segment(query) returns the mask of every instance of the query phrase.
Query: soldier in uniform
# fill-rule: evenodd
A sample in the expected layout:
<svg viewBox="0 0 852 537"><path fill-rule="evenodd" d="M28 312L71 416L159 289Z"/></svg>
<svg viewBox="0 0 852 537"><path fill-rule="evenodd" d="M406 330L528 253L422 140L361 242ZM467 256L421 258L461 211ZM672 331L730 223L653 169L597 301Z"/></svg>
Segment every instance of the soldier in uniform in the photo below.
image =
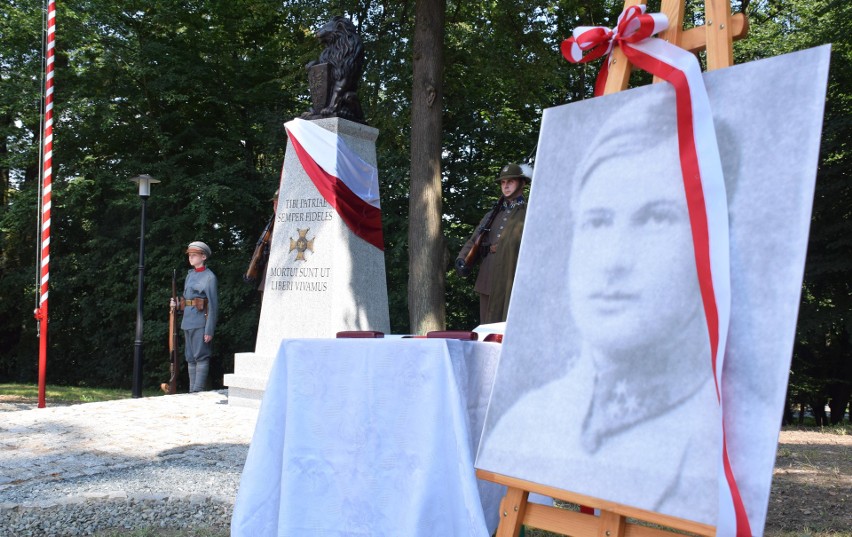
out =
<svg viewBox="0 0 852 537"><path fill-rule="evenodd" d="M189 392L204 391L209 371L212 348L212 341L217 320L218 302L217 279L215 275L206 265L206 261L211 255L211 249L204 242L194 241L188 245L186 252L191 268L188 272L185 282L183 297L178 307L184 312L181 325L185 338L185 357L187 362L189 377Z"/></svg>
<svg viewBox="0 0 852 537"><path fill-rule="evenodd" d="M481 260L481 264L474 288L480 297L480 324L501 322L506 321L526 212L526 201L523 193L525 185L532 180L519 164L509 163L502 168L496 180L500 187L502 195L496 206L483 219L457 256L456 268L461 275L468 276L472 267L465 264L465 259L473 247L479 234L484 233L478 253ZM497 212L489 228L485 228L496 210Z"/></svg>

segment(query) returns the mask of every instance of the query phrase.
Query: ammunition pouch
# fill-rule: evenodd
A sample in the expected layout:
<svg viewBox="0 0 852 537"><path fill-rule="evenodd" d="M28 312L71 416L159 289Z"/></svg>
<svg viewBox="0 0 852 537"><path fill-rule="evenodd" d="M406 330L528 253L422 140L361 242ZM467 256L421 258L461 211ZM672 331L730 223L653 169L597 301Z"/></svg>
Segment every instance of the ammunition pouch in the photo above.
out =
<svg viewBox="0 0 852 537"><path fill-rule="evenodd" d="M208 300L206 298L198 297L192 299L188 299L181 297L179 304L178 309L182 311L189 307L195 307L198 311L206 314L206 309Z"/></svg>

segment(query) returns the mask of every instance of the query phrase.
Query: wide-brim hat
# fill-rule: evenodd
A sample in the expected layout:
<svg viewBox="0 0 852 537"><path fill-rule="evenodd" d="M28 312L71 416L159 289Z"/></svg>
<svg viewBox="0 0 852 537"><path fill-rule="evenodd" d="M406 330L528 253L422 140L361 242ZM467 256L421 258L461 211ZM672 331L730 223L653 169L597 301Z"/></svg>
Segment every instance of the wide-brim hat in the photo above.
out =
<svg viewBox="0 0 852 537"><path fill-rule="evenodd" d="M193 252L202 254L209 258L211 256L212 252L209 246L203 242L199 241L192 241L188 246L186 252L187 254Z"/></svg>
<svg viewBox="0 0 852 537"><path fill-rule="evenodd" d="M499 182L504 179L522 179L530 183L531 178L520 164L510 163L503 167L495 181Z"/></svg>

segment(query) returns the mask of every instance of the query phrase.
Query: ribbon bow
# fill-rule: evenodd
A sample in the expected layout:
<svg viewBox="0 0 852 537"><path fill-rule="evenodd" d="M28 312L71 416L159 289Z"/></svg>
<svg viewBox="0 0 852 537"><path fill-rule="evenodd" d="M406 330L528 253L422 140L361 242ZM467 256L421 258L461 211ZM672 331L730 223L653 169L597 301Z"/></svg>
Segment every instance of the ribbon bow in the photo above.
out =
<svg viewBox="0 0 852 537"><path fill-rule="evenodd" d="M619 46L631 60L633 49L630 45L640 42L668 28L668 20L665 14L659 13L645 14L646 5L636 5L629 7L619 15L615 30L600 26L581 26L574 29L571 36L561 43L561 51L563 56L572 63L586 63L606 55L610 56L615 46ZM608 75L610 59L608 58L603 64L596 80L595 87L595 96L602 96Z"/></svg>

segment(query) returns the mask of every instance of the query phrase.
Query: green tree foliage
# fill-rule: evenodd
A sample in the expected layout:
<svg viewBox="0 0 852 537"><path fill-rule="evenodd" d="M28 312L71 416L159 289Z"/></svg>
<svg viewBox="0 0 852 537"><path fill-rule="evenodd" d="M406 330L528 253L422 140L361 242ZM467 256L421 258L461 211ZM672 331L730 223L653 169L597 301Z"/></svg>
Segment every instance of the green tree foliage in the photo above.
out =
<svg viewBox="0 0 852 537"><path fill-rule="evenodd" d="M53 210L51 260L49 382L130 388L138 266L140 201L130 177L146 172L161 180L148 202L145 308L145 384L151 386L167 378L167 301L172 271L178 268L181 282L187 267L183 250L189 241L202 238L215 250L210 265L219 277L222 297L221 323L215 342L220 369L230 370L234 353L252 350L259 313L259 294L240 280L259 234L270 215L270 199L278 183L286 140L282 124L309 108L304 65L322 51L312 32L335 14L349 16L365 41L366 63L360 93L368 122L381 131L377 143L385 233L387 274L393 332L408 332L408 232L423 216L409 213L414 0L334 0L325 2L246 0L71 0L58 2ZM446 327L460 329L476 326L478 309L471 281L458 278L448 263L499 194L493 180L505 162L534 162L542 109L590 97L599 64L572 66L561 57L558 44L578 25L613 25L623 2L493 0L484 3L447 0L444 36L442 160L443 226L446 280ZM831 42L833 53L816 199L791 386L792 400L841 399L850 382L849 206L850 75L850 3L840 0L755 0L746 3L751 25L749 37L734 44L738 63ZM42 6L39 0L13 0L0 4L0 282L0 379L35 381L37 351L36 326L34 320L37 241L37 191L41 72ZM686 26L703 24L701 2L687 1ZM637 72L632 81L646 84L648 77Z"/></svg>
<svg viewBox="0 0 852 537"><path fill-rule="evenodd" d="M42 39L42 11L39 3L14 1L0 6L0 33L2 40L0 51L0 203L0 295L0 376L5 369L5 365L18 359L29 358L34 365L38 350L32 313L36 305L36 260L38 231L36 221L40 108L39 90L43 68L40 50Z"/></svg>
<svg viewBox="0 0 852 537"><path fill-rule="evenodd" d="M591 87L585 84L584 72L589 68L572 66L562 58L558 46L576 24L599 23L612 14L598 2L528 2L504 0L484 3L458 2L448 6L444 136L445 140L444 185L444 210L449 252L448 259L453 260L482 217L501 195L494 182L503 164L534 161L541 114L544 108L591 97ZM478 324L478 302L472 290L474 275L464 282L453 271L448 275L447 308L448 326L456 329L469 328Z"/></svg>
<svg viewBox="0 0 852 537"><path fill-rule="evenodd" d="M239 282L244 262L269 211L268 200L275 188L283 156L283 122L304 108L303 72L290 66L304 65L314 43L311 29L317 22L264 1L137 2L123 3L86 0L60 3L58 15L56 97L57 117L55 149L51 256L50 381L127 386L136 309L140 201L129 178L144 171L162 180L149 199L146 241L145 348L146 384L165 377L166 305L172 269L186 269L183 249L191 239L205 239L215 251L210 264L222 282L221 328L217 335L217 353L222 359L253 346L258 306L254 289ZM4 354L2 372L15 379L33 378L32 346L22 339ZM3 211L3 237L8 241L7 229L16 229L24 207L11 204ZM7 293L10 302L18 303L18 324L31 303ZM14 198L34 207L33 190L19 189ZM29 54L38 58L40 41L35 33ZM30 272L28 260L7 268ZM30 98L37 102L38 84L29 84ZM40 21L39 9L30 10L36 21ZM40 69L37 64L31 76L37 79ZM37 141L37 128L28 136Z"/></svg>

